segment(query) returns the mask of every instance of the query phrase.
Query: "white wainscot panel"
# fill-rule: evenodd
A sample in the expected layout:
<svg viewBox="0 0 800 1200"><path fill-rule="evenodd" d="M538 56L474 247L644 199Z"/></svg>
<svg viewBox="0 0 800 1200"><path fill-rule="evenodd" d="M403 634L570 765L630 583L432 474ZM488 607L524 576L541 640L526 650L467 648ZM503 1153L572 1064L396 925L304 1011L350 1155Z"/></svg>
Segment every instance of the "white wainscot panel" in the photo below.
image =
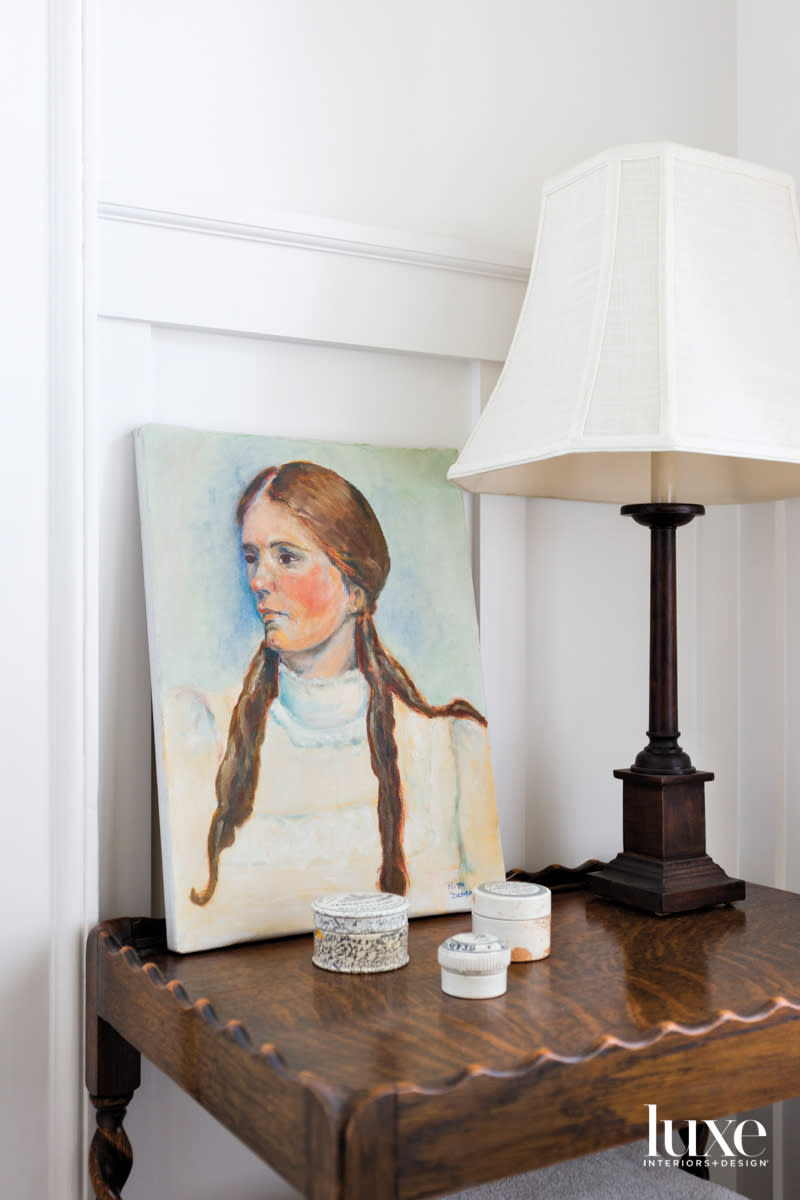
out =
<svg viewBox="0 0 800 1200"><path fill-rule="evenodd" d="M131 428L134 423L149 419L153 396L150 329L143 325L100 322L98 332L94 458L98 467L92 506L96 511L96 522L87 539L88 575L95 588L97 610L99 911L102 918L146 913L151 905L150 850L151 724L141 548Z"/></svg>
<svg viewBox="0 0 800 1200"><path fill-rule="evenodd" d="M786 809L786 732L785 721L787 681L786 540L785 503L748 505L741 508L740 583L741 624L739 762L740 806L739 816L740 871L747 880L768 885L784 884Z"/></svg>
<svg viewBox="0 0 800 1200"><path fill-rule="evenodd" d="M717 506L708 508L705 516L692 523L696 530L696 652L685 664L686 681L695 690L694 729L682 720L682 742L697 769L712 771L716 778L706 786L707 851L731 877L739 874L739 677L740 663L739 630L740 624L739 569L740 508L736 506ZM691 618L679 610L679 641Z"/></svg>
<svg viewBox="0 0 800 1200"><path fill-rule="evenodd" d="M620 516L617 506L549 500L528 501L528 717L530 733L528 748L527 861L534 868L557 862L573 868L588 858L611 859L622 847L621 783L612 777L614 768L627 767L646 741L648 686L649 541L646 532Z"/></svg>
<svg viewBox="0 0 800 1200"><path fill-rule="evenodd" d="M471 365L462 360L344 348L310 343L156 328L152 331L153 389L150 420L222 431L349 441L380 445L460 447L470 431L469 390Z"/></svg>
<svg viewBox="0 0 800 1200"><path fill-rule="evenodd" d="M526 535L527 501L520 497L486 495L479 499L480 624L481 654L501 837L506 868L530 866L525 855L526 805L527 786L525 748L530 737L531 715L527 707L526 632L528 613L526 586Z"/></svg>

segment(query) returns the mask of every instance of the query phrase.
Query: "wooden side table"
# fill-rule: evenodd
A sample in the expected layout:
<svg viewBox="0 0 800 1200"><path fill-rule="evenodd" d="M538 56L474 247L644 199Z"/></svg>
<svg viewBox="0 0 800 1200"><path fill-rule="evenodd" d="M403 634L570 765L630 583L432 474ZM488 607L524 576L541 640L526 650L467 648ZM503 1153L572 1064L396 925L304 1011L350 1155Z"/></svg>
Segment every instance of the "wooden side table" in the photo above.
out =
<svg viewBox="0 0 800 1200"><path fill-rule="evenodd" d="M148 919L107 921L91 931L87 954L87 1084L98 1113L90 1157L97 1200L119 1196L130 1169L131 1153L121 1120L139 1080L139 1056L143 1053L310 1200L405 1200L441 1194L637 1139L647 1134L648 1104L657 1104L658 1119L703 1121L800 1094L800 896L752 885L741 905L663 918L620 907L582 891L554 895L552 956L546 961L511 967L507 995L488 1001L458 1000L441 993L436 948L446 935L469 926L468 914L411 921L409 965L398 972L369 976L339 976L312 967L310 935L184 956L166 950L163 923Z"/></svg>

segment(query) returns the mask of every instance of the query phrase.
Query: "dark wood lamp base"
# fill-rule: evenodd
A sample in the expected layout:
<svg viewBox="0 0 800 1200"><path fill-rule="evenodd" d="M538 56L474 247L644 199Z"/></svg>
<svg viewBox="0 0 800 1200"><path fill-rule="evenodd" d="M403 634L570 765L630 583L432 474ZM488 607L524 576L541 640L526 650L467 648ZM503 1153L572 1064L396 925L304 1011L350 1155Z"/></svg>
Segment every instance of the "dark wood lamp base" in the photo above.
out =
<svg viewBox="0 0 800 1200"><path fill-rule="evenodd" d="M588 877L588 885L597 895L662 915L682 912L745 899L745 881L731 878L705 852L705 811L704 784L714 778L713 773L697 771L682 775L657 775L628 770L616 770L614 776L623 780L623 851L604 868Z"/></svg>
<svg viewBox="0 0 800 1200"><path fill-rule="evenodd" d="M676 529L705 511L701 505L669 503L626 505L620 511L651 530L650 655L650 701L648 743L630 768L613 772L623 783L623 851L604 868L586 877L589 888L602 897L661 915L683 912L745 899L745 882L731 878L706 854L704 785L714 778L713 773L696 770L678 742L676 574L675 547Z"/></svg>

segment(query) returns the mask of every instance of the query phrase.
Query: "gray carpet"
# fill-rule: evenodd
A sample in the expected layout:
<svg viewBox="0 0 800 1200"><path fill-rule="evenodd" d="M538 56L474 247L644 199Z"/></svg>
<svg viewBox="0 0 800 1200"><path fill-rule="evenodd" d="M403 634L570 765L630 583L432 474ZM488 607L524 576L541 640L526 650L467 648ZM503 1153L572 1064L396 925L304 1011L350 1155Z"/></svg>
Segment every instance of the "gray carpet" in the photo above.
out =
<svg viewBox="0 0 800 1200"><path fill-rule="evenodd" d="M446 1200L734 1200L741 1195L715 1183L702 1181L674 1166L643 1166L649 1146L645 1140L582 1158L573 1160L452 1194Z"/></svg>

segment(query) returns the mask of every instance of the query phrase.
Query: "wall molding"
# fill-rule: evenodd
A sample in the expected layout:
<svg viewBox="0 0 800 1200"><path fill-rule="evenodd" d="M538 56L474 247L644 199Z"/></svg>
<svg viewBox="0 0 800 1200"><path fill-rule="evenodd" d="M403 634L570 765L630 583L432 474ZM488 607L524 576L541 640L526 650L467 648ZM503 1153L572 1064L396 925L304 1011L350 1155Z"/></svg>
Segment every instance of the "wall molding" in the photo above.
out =
<svg viewBox="0 0 800 1200"><path fill-rule="evenodd" d="M528 267L523 254L508 251L499 262L496 252L447 238L432 238L291 215L276 217L267 224L253 224L104 201L96 207L99 316L202 330L484 361L504 361L524 296Z"/></svg>
<svg viewBox="0 0 800 1200"><path fill-rule="evenodd" d="M278 224L262 225L149 208L104 200L97 205L97 218L107 221L121 221L143 226L322 252L498 279L526 284L530 268L530 255L512 250L497 251L449 238L437 238L318 219L284 216Z"/></svg>

